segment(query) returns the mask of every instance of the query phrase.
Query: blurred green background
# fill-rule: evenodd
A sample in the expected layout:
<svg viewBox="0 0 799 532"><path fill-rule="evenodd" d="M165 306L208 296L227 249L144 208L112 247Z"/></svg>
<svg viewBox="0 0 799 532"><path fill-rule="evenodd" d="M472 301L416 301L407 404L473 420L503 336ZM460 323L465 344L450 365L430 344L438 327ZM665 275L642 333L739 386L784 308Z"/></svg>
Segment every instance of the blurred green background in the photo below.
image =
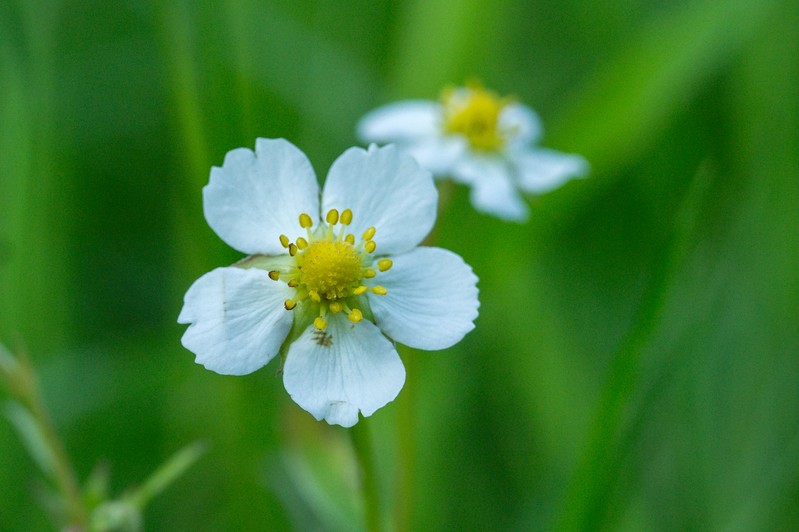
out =
<svg viewBox="0 0 799 532"><path fill-rule="evenodd" d="M289 399L273 364L247 377L222 377L197 366L179 341L184 328L175 324L185 290L200 274L241 258L214 235L202 217L201 188L227 151L265 137L286 137L307 153L321 179L340 152L355 143L354 126L364 112L397 98L437 98L441 87L476 77L491 89L516 96L539 111L546 128L543 145L584 155L592 164L592 176L532 201L533 217L528 225L512 225L474 213L464 189L457 189L440 224L438 243L461 254L480 276L481 310L476 329L450 351L404 354L410 375L400 398L367 420L375 444L383 515L393 520L403 478L410 479L409 527L418 530L799 530L799 17L796 0L556 0L278 1L194 2L7 0L0 3L0 342L31 353L54 418L82 480L100 459L111 463L115 492L141 481L179 447L199 438L212 442L211 452L147 508L147 530L357 529L363 526L348 431L316 422ZM0 421L0 530L47 530L50 524L36 497L39 473L7 420ZM397 466L401 439L414 441L410 471ZM412 433L397 428L400 407L412 412Z"/></svg>

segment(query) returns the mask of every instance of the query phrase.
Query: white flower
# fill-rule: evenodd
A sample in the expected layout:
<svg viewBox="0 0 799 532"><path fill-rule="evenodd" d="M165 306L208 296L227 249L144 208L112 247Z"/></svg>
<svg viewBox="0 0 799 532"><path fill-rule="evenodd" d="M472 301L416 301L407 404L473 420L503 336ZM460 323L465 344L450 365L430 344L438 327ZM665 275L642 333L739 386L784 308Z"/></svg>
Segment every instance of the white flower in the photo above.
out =
<svg viewBox="0 0 799 532"><path fill-rule="evenodd" d="M440 102L415 100L397 102L375 109L362 118L358 126L358 135L366 142L395 143L438 177L450 177L454 180L471 186L471 200L476 209L507 220L525 221L530 210L517 191L540 194L558 187L570 178L587 175L588 165L582 157L533 146L543 133L540 121L531 109L510 99L503 99L478 85L445 90Z"/></svg>
<svg viewBox="0 0 799 532"><path fill-rule="evenodd" d="M204 212L209 225L229 245L250 256L232 266L218 268L200 277L188 290L177 322L191 324L181 339L184 346L196 354L196 362L220 374L243 375L261 368L280 352L285 387L294 400L317 419L348 427L358 422L358 412L367 417L396 397L405 382L405 370L392 341L427 350L444 349L458 342L472 327L478 312L476 276L458 255L440 248L416 247L433 227L438 197L430 173L392 147L347 150L332 164L321 195L310 162L298 148L283 139L257 139L255 152L242 148L228 152L222 167L212 167L209 184L203 189Z"/></svg>

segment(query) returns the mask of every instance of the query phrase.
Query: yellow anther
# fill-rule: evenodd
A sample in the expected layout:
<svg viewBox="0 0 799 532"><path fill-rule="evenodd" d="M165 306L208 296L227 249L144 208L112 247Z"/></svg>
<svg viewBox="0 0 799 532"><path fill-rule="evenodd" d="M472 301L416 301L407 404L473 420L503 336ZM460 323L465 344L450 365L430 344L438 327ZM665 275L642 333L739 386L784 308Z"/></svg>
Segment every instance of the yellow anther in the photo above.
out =
<svg viewBox="0 0 799 532"><path fill-rule="evenodd" d="M325 330L327 326L327 321L325 320L320 316L319 316L315 318L314 322L314 326L319 330Z"/></svg>
<svg viewBox="0 0 799 532"><path fill-rule="evenodd" d="M373 269L369 268L363 271L363 277L368 278L373 278L376 276L376 272Z"/></svg>
<svg viewBox="0 0 799 532"><path fill-rule="evenodd" d="M290 256L295 256L297 253L298 248L297 247L294 243L290 243L288 248Z"/></svg>
<svg viewBox="0 0 799 532"><path fill-rule="evenodd" d="M327 212L326 220L328 224L333 225L337 224L339 219L339 213L336 209L332 209Z"/></svg>
<svg viewBox="0 0 799 532"><path fill-rule="evenodd" d="M289 239L286 235L280 234L279 239L281 244L284 248L288 248L289 246Z"/></svg>
<svg viewBox="0 0 799 532"><path fill-rule="evenodd" d="M353 291L354 295L361 295L367 291L368 287L362 285L358 287Z"/></svg>
<svg viewBox="0 0 799 532"><path fill-rule="evenodd" d="M349 320L354 323L360 322L363 318L363 316L362 312L358 309L353 309L348 315Z"/></svg>
<svg viewBox="0 0 799 532"><path fill-rule="evenodd" d="M284 303L284 306L286 310L293 310L296 306L297 305L296 301L290 299L286 299Z"/></svg>
<svg viewBox="0 0 799 532"><path fill-rule="evenodd" d="M381 272L385 272L391 268L393 264L392 260L387 258L383 258L383 259L378 260L378 268Z"/></svg>
<svg viewBox="0 0 799 532"><path fill-rule="evenodd" d="M334 301L329 304L329 310L334 313L336 313L340 312L343 308L342 304L338 301Z"/></svg>
<svg viewBox="0 0 799 532"><path fill-rule="evenodd" d="M299 287L299 281L298 283L297 279L292 279L287 282L289 287L296 288L298 285Z"/></svg>
<svg viewBox="0 0 799 532"><path fill-rule="evenodd" d="M363 234L363 240L369 241L373 238L376 232L376 228L374 226L370 226Z"/></svg>
<svg viewBox="0 0 799 532"><path fill-rule="evenodd" d="M344 240L351 245L353 245L354 247L355 241L355 236L352 234L347 234Z"/></svg>
<svg viewBox="0 0 799 532"><path fill-rule="evenodd" d="M350 209L346 209L341 213L340 222L343 225L349 225L352 221L353 215L351 210Z"/></svg>
<svg viewBox="0 0 799 532"><path fill-rule="evenodd" d="M298 237L296 241L296 246L301 250L302 250L308 247L308 242L305 238L301 237Z"/></svg>
<svg viewBox="0 0 799 532"><path fill-rule="evenodd" d="M308 292L308 297L312 300L317 303L321 302L321 297L316 291L312 290Z"/></svg>
<svg viewBox="0 0 799 532"><path fill-rule="evenodd" d="M277 281L279 278L279 271L273 270L274 271L269 271L268 274L269 278L275 281Z"/></svg>
<svg viewBox="0 0 799 532"><path fill-rule="evenodd" d="M374 252L376 248L376 243L372 240L368 240L364 245L364 247L368 253L372 253Z"/></svg>
<svg viewBox="0 0 799 532"><path fill-rule="evenodd" d="M370 290L374 293L378 295L386 295L388 291L385 287L381 286L375 286Z"/></svg>
<svg viewBox="0 0 799 532"><path fill-rule="evenodd" d="M309 214L303 213L299 215L299 222L301 227L304 228L311 228L313 224L313 221Z"/></svg>

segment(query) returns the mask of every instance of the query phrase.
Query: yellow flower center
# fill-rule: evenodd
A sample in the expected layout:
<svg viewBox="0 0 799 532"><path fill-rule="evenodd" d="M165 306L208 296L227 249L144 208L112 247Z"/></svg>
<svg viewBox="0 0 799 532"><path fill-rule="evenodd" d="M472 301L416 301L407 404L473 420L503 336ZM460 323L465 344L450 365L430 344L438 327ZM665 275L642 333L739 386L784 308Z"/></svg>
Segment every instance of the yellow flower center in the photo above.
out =
<svg viewBox="0 0 799 532"><path fill-rule="evenodd" d="M445 91L442 98L444 107L443 128L446 133L453 134L459 134L465 136L472 148L476 150L491 151L499 150L504 145L505 137L499 127L499 116L508 101L499 97L494 93L479 86L473 86L462 89L450 89Z"/></svg>
<svg viewBox="0 0 799 532"><path fill-rule="evenodd" d="M299 237L292 243L286 235L280 235L281 245L286 248L291 259L278 269L270 270L269 277L274 281L285 280L289 286L296 289L295 298L286 300L284 304L286 310L292 311L299 305L310 305L318 308L318 315L313 321L318 331L327 328L326 314L344 312L353 323L363 320L363 312L359 307L365 302L360 298L368 291L378 295L386 295L386 287L375 285L368 287L363 282L391 268L393 262L387 258L376 259L377 269L374 268L375 260L374 255L377 245L373 239L376 232L375 227L368 227L357 244L354 235L345 231L352 221L353 213L349 208L340 213L334 208L327 213L326 220L313 229L313 221L310 215L304 213L299 216L300 227L306 229L307 237Z"/></svg>
<svg viewBox="0 0 799 532"><path fill-rule="evenodd" d="M314 292L327 299L332 300L348 297L360 285L362 267L361 260L354 247L345 241L320 240L310 244L297 258L297 263L300 270L299 283L307 289L309 293Z"/></svg>

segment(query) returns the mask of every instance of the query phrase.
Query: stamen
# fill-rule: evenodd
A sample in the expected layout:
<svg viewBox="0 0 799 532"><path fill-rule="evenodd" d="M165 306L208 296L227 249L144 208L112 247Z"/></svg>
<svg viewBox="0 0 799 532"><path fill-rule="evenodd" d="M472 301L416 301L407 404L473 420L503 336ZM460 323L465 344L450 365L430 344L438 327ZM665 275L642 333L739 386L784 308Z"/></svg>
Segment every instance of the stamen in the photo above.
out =
<svg viewBox="0 0 799 532"><path fill-rule="evenodd" d="M339 218L339 214L337 210L335 209L331 209L327 214L326 219L327 223L331 225L334 225L338 223Z"/></svg>
<svg viewBox="0 0 799 532"><path fill-rule="evenodd" d="M290 264L267 272L271 280L286 280L289 287L296 290L295 299L285 299L284 304L285 310L292 310L308 299L315 304L310 308L318 310L318 315L312 320L317 331L323 331L328 327L327 314L345 314L353 324L364 320L362 310L348 307L358 297L371 292L378 295L385 295L389 291L383 286L366 286L364 279L376 278L378 270L383 273L393 267L392 259L379 258L375 264L369 255L375 252L377 245L373 238L377 232L375 226L367 227L356 246L356 235L344 231L353 221L353 210L329 209L320 223L306 213L299 214L299 225L307 231L307 237L298 237L292 243L286 235L279 235L280 243L294 259ZM311 229L315 223L319 224L315 231ZM340 222L341 228L333 229Z"/></svg>
<svg viewBox="0 0 799 532"><path fill-rule="evenodd" d="M378 260L378 268L381 272L385 272L391 268L393 264L392 260L387 258L383 258L383 259Z"/></svg>
<svg viewBox="0 0 799 532"><path fill-rule="evenodd" d="M299 215L299 222L301 227L304 228L311 228L313 224L313 221L309 214L303 213Z"/></svg>
<svg viewBox="0 0 799 532"><path fill-rule="evenodd" d="M348 315L349 320L354 323L360 322L363 318L363 316L362 312L358 309L352 309L352 310Z"/></svg>

